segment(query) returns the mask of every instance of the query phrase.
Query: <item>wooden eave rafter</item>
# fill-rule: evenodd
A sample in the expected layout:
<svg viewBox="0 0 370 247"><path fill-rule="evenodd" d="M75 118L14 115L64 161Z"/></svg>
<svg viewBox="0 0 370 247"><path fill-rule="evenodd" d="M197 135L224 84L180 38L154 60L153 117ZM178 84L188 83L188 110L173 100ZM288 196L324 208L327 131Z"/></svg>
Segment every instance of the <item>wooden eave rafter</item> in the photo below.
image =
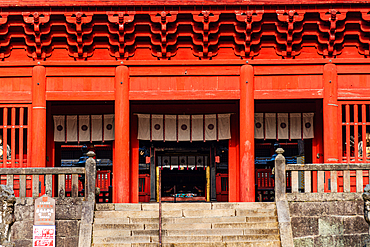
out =
<svg viewBox="0 0 370 247"><path fill-rule="evenodd" d="M69 0L65 1L59 0L50 1L44 0L39 1L21 0L2 1L1 6L21 7L38 6L69 6L73 7L88 6L187 6L191 5L198 6L203 6L207 5L211 6L250 5L280 6L289 4L290 5L305 5L309 6L316 5L333 5L344 4L348 5L361 4L368 4L368 1L360 0L355 1L351 0L316 0L312 1L308 0L220 0L182 0L130 0L124 1L124 5L121 0L100 1L102 0L78 1L73 1Z"/></svg>

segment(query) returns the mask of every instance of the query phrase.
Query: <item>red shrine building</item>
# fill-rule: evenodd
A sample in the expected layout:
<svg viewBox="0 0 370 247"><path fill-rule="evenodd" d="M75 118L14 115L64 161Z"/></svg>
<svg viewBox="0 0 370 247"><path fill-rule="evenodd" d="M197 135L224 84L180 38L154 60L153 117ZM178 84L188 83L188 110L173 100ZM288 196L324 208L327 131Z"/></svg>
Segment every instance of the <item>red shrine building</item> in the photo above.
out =
<svg viewBox="0 0 370 247"><path fill-rule="evenodd" d="M366 1L272 1L257 0L253 1L232 0L216 1L150 1L81 1L41 1L16 0L0 2L0 79L1 167L65 167L77 165L83 144L96 153L99 187L110 188L111 202L143 202L156 201L160 192L164 201L223 201L236 202L273 200L272 190L273 184L262 184L270 178L276 147L282 147L288 163L369 163L370 157L370 8ZM329 176L325 176L325 189L330 190Z"/></svg>

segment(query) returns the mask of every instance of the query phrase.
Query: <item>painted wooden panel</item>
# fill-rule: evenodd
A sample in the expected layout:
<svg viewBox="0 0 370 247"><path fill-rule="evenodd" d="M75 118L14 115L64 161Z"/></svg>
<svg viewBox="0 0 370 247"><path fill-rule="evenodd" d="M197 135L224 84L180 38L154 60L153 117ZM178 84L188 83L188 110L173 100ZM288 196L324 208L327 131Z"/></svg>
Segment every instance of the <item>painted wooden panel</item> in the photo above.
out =
<svg viewBox="0 0 370 247"><path fill-rule="evenodd" d="M114 100L114 77L47 77L46 91L46 99L49 100L98 100Z"/></svg>
<svg viewBox="0 0 370 247"><path fill-rule="evenodd" d="M108 77L112 76L112 78L115 74L115 67L111 66L112 67L93 66L89 67L84 67L80 66L82 67L47 67L46 70L46 75L47 77L56 76L104 76Z"/></svg>
<svg viewBox="0 0 370 247"><path fill-rule="evenodd" d="M338 99L344 100L348 100L369 99L370 97L370 67L365 65L365 69L369 69L366 74L364 70L356 66L352 68L358 69L356 74L344 74L338 75ZM343 66L340 71L347 71Z"/></svg>
<svg viewBox="0 0 370 247"><path fill-rule="evenodd" d="M16 102L18 101L27 102L31 101L32 82L32 78L30 77L5 77L1 78L0 79L0 91L2 92L0 95L0 100L3 101L9 101Z"/></svg>
<svg viewBox="0 0 370 247"><path fill-rule="evenodd" d="M254 74L257 75L318 75L323 74L323 66L321 65L308 65L310 66L305 65L295 66L274 65L272 66L255 66L254 69Z"/></svg>
<svg viewBox="0 0 370 247"><path fill-rule="evenodd" d="M130 67L129 70L130 76L146 76L144 75L151 76L179 76L183 75L190 76L198 75L199 76L203 75L207 76L214 75L231 75L235 76L240 74L240 66L225 66L217 65L215 66L206 65L202 66L167 66L145 67Z"/></svg>
<svg viewBox="0 0 370 247"><path fill-rule="evenodd" d="M0 75L3 77L31 77L32 75L32 67L0 67Z"/></svg>
<svg viewBox="0 0 370 247"><path fill-rule="evenodd" d="M169 77L130 77L130 100L150 100L159 99L163 100L168 99L238 99L240 94L239 91L239 76L173 76Z"/></svg>
<svg viewBox="0 0 370 247"><path fill-rule="evenodd" d="M342 74L369 74L370 70L370 65L368 64L346 64L340 65L341 64L337 65L337 71L338 75Z"/></svg>
<svg viewBox="0 0 370 247"><path fill-rule="evenodd" d="M73 1L69 0L65 1L61 0L55 0L51 1L47 0L41 0L36 2L31 0L4 0L1 2L1 6L29 6L36 5L59 6L78 5L87 6L122 5L121 1L117 0L104 1L102 0L89 0L91 1L81 0ZM130 1L125 1L125 5L137 6L148 5L170 5L174 6L179 5L225 5L242 4L246 3L242 0L225 0L221 1L203 0L189 0L185 1L175 0L168 1L170 0L128 0ZM292 0L256 0L252 3L258 5L285 4L304 4L302 3L311 4L318 4L324 1ZM331 3L348 3L348 0L327 0L324 2ZM355 1L358 2L367 2L365 1Z"/></svg>
<svg viewBox="0 0 370 247"><path fill-rule="evenodd" d="M370 86L370 66L367 74L346 74L338 75L338 88L344 88L348 89L353 88L369 88Z"/></svg>
<svg viewBox="0 0 370 247"><path fill-rule="evenodd" d="M278 90L287 89L322 89L323 86L322 81L322 75L275 75L273 76L255 76L255 90L269 90L280 89Z"/></svg>

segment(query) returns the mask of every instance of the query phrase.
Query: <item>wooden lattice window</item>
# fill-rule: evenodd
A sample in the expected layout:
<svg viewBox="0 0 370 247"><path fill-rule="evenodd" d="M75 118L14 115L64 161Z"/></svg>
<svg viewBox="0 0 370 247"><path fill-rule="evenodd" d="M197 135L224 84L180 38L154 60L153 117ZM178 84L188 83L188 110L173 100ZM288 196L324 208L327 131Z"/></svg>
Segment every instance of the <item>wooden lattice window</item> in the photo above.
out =
<svg viewBox="0 0 370 247"><path fill-rule="evenodd" d="M2 104L0 107L0 134L2 137L2 143L0 146L0 168L13 167L30 167L30 159L26 155L30 153L29 151L30 145L29 130L30 118L29 109L29 105L11 104Z"/></svg>
<svg viewBox="0 0 370 247"><path fill-rule="evenodd" d="M353 101L351 102L340 102L339 105L340 109L341 125L341 145L340 145L341 162L346 163L370 163L370 101Z"/></svg>

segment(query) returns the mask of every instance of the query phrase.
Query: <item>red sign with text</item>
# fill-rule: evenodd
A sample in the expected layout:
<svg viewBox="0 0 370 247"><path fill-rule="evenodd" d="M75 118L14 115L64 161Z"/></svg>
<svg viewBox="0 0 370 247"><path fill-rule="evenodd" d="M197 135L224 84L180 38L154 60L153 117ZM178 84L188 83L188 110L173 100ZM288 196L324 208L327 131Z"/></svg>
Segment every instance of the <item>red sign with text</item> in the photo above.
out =
<svg viewBox="0 0 370 247"><path fill-rule="evenodd" d="M33 226L33 247L44 247L46 246L51 247L55 247L55 226L51 226L43 225L41 226Z"/></svg>

